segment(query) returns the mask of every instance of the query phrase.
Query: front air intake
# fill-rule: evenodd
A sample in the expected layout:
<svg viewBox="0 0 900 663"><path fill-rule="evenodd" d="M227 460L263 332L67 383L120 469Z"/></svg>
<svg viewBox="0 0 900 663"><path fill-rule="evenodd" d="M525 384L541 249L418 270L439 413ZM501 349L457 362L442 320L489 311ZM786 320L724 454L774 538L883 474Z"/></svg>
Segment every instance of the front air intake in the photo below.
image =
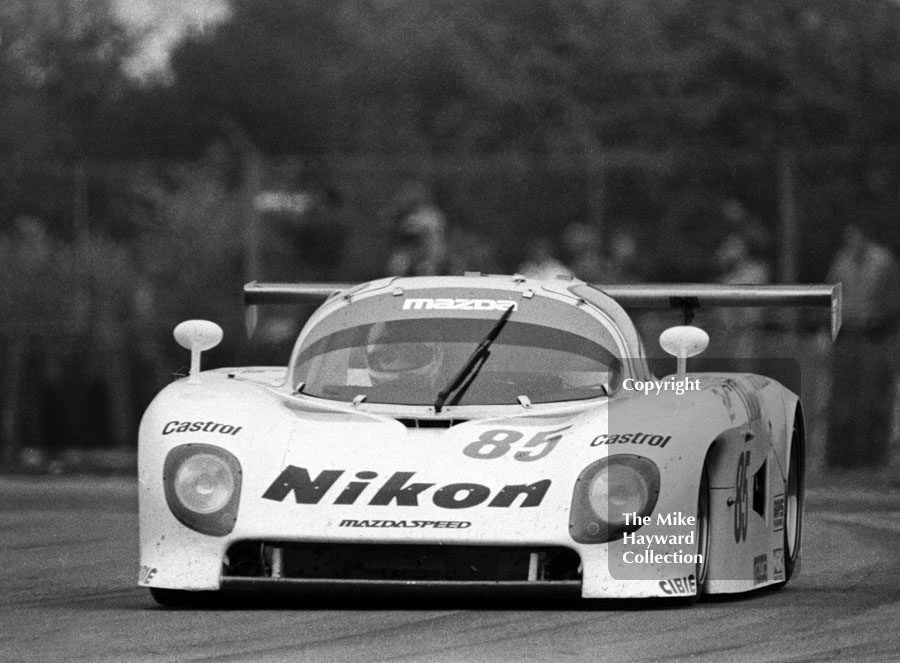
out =
<svg viewBox="0 0 900 663"><path fill-rule="evenodd" d="M284 542L244 541L232 545L227 554L225 576L236 578L272 578L289 579L400 582L443 582L462 583L495 582L529 582L553 584L558 582L581 581L580 557L574 550L561 547L532 547L390 544L293 543Z"/></svg>
<svg viewBox="0 0 900 663"><path fill-rule="evenodd" d="M410 418L398 418L398 421L408 428L421 429L437 429L450 428L454 426L469 421L466 419L442 419Z"/></svg>

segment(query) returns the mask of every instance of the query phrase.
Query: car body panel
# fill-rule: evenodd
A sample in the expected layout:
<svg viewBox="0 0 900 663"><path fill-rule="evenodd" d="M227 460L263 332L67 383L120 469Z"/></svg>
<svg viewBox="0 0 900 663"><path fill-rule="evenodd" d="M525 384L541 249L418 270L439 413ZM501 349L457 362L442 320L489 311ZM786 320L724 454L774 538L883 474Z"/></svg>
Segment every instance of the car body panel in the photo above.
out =
<svg viewBox="0 0 900 663"><path fill-rule="evenodd" d="M353 302L387 302L392 316L418 313L404 299L517 301L526 305L537 296L577 311L584 324L601 324L622 353L624 374L643 380L652 379L638 335L621 307L600 292L591 303L573 293L572 282L540 282L498 277L474 286L468 278L383 280L332 297L312 316L299 338L289 366L204 370L194 382L183 377L165 388L149 406L141 423L139 451L141 586L185 590L216 590L232 579L222 574L230 546L243 541L409 546L414 545L563 547L580 555L580 591L583 598L626 598L692 596L696 588L696 562L629 565L622 559L631 546L621 539L603 543L578 542L573 535L573 499L582 470L604 458L626 456L650 459L662 476L655 508L640 535L672 535L671 518L697 516L701 473L708 467L710 502L709 569L704 592L742 592L783 581L783 564L776 563L785 524L774 515L783 506L790 441L800 402L795 395L771 378L741 374L687 374L700 388L681 394L624 393L571 401L447 406L439 413L433 406L334 401L297 392L293 371L302 349L315 340L322 321L342 329L358 323ZM202 534L180 522L169 507L164 490L166 456L184 445L214 445L233 455L240 462L240 502L232 531L222 537ZM655 553L697 553L697 542L655 543ZM496 320L496 307L483 315ZM447 309L448 318L464 312Z"/></svg>

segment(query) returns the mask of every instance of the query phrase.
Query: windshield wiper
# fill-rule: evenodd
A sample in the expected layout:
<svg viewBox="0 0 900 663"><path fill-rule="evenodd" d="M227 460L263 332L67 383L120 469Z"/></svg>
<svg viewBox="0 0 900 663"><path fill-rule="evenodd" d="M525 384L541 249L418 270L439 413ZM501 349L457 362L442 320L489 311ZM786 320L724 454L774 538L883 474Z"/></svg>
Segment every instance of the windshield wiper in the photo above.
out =
<svg viewBox="0 0 900 663"><path fill-rule="evenodd" d="M479 344L460 369L438 394L434 406L436 414L441 411L449 395L459 389L459 397L475 378L490 354L489 348L501 331L516 305L510 305Z"/></svg>

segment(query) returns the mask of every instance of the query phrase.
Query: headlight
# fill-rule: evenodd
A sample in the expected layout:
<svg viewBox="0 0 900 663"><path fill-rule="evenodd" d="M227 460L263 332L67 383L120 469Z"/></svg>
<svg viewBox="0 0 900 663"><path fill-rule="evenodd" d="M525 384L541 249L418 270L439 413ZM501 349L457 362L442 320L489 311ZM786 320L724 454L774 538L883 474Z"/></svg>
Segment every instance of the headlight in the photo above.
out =
<svg viewBox="0 0 900 663"><path fill-rule="evenodd" d="M224 536L232 531L236 520L241 486L241 470L237 459L230 453L219 447L203 444L187 444L172 449L166 457L163 480L167 502L174 516L183 524L199 532L215 536Z"/></svg>
<svg viewBox="0 0 900 663"><path fill-rule="evenodd" d="M616 540L625 533L637 530L638 526L630 518L626 526L626 515L648 516L655 507L659 492L660 476L657 465L645 457L632 455L614 455L599 460L586 468L578 478L574 491L570 519L570 531L574 540L583 543L598 543Z"/></svg>
<svg viewBox="0 0 900 663"><path fill-rule="evenodd" d="M598 473L590 482L588 493L590 506L596 515L612 525L625 525L625 514L638 513L642 511L648 502L650 494L647 478L630 466L618 462L601 467Z"/></svg>
<svg viewBox="0 0 900 663"><path fill-rule="evenodd" d="M235 478L229 465L219 457L208 453L201 453L187 458L176 471L174 479L174 489L179 500L186 508L197 513L206 514L220 510L228 503L234 493Z"/></svg>

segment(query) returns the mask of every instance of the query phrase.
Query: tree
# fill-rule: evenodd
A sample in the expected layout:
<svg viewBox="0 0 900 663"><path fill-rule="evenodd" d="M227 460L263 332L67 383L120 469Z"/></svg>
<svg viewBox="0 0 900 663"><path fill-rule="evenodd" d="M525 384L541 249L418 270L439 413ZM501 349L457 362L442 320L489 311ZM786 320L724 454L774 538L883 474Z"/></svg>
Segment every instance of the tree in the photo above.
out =
<svg viewBox="0 0 900 663"><path fill-rule="evenodd" d="M0 82L3 92L2 110L17 121L8 126L5 135L20 140L19 148L46 154L73 156L94 151L105 108L121 94L125 81L121 68L133 45L115 18L108 0L9 0L0 11L0 60L4 65ZM34 133L35 123L24 113L15 113L23 107L31 108L42 121L43 130ZM11 145L2 150L9 155Z"/></svg>

